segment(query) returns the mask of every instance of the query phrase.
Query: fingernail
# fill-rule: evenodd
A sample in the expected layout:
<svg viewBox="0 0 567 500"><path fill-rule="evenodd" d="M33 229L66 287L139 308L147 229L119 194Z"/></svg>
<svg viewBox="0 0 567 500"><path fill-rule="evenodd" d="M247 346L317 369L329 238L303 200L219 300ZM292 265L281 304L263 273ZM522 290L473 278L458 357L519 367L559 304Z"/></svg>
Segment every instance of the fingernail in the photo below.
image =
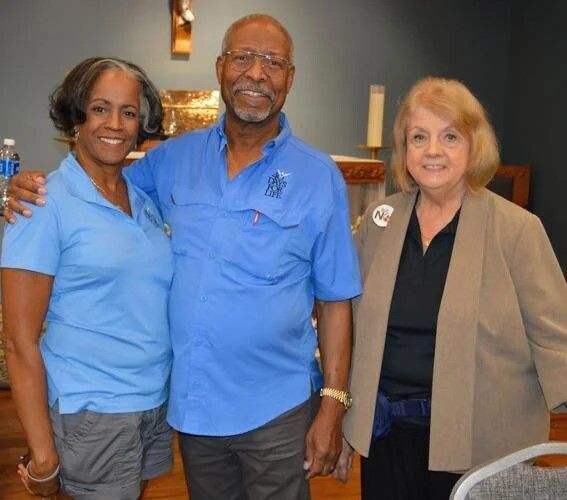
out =
<svg viewBox="0 0 567 500"><path fill-rule="evenodd" d="M22 215L25 217L30 217L32 216L32 212L30 210L26 209L25 208L22 212Z"/></svg>
<svg viewBox="0 0 567 500"><path fill-rule="evenodd" d="M39 206L45 206L46 203L44 199L40 198L38 198L37 200L36 198L35 204Z"/></svg>
<svg viewBox="0 0 567 500"><path fill-rule="evenodd" d="M41 195L43 195L47 193L47 192L46 188L42 187L40 187L37 189L37 193Z"/></svg>

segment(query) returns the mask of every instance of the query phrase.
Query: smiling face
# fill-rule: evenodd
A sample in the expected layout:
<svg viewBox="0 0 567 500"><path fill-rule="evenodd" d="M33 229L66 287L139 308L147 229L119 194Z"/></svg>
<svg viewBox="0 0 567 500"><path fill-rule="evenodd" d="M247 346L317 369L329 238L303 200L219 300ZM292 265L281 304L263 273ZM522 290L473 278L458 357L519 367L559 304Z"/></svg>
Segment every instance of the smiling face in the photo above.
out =
<svg viewBox="0 0 567 500"><path fill-rule="evenodd" d="M221 86L222 97L226 105L227 113L245 122L257 123L266 121L276 116L282 108L293 81L294 69L291 65L287 67L279 74L266 74L259 58L255 58L253 65L247 71L239 71L230 65L226 56L221 56L217 59L216 66L217 78ZM286 36L279 27L264 19L257 19L235 27L231 33L225 47L225 51L244 50L262 54L275 56L288 60L290 56L290 43Z"/></svg>
<svg viewBox="0 0 567 500"><path fill-rule="evenodd" d="M467 188L465 175L469 164L470 148L470 140L450 123L423 107L417 107L409 117L406 135L406 157L407 169L421 190L432 194L451 195L461 196Z"/></svg>
<svg viewBox="0 0 567 500"><path fill-rule="evenodd" d="M79 134L76 148L78 161L83 167L102 166L121 166L127 154L135 147L139 128L140 98L140 88L138 83L132 76L121 70L110 69L102 72L90 90L85 106L86 121L75 126Z"/></svg>

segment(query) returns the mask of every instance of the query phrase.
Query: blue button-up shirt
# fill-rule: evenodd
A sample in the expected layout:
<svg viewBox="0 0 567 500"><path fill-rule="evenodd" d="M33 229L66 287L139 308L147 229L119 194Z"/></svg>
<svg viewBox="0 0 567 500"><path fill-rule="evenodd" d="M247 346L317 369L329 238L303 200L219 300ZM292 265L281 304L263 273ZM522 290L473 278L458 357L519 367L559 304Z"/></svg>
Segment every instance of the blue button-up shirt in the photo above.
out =
<svg viewBox="0 0 567 500"><path fill-rule="evenodd" d="M346 300L361 293L357 260L351 237L345 184L340 172L330 158L293 136L282 113L280 134L264 146L262 157L229 181L227 175L224 118L214 127L168 140L127 171L131 180L154 198L172 229L172 245L175 257L175 271L170 304L170 316L174 357L169 413L170 424L183 432L205 435L232 435L255 429L304 401L320 386L320 373L315 360L317 341L311 320L314 298L326 301Z"/></svg>
<svg viewBox="0 0 567 500"><path fill-rule="evenodd" d="M173 272L173 257L160 214L151 199L129 183L128 190L133 217L129 217L101 196L72 154L47 179L46 207L34 211L33 217L5 227L2 256L2 267L28 270L54 276L47 316L48 327L40 346L47 374L49 404L53 405L58 399L60 413L74 413L83 409L108 413L142 411L157 407L167 399L167 388L172 356L168 324L167 303Z"/></svg>

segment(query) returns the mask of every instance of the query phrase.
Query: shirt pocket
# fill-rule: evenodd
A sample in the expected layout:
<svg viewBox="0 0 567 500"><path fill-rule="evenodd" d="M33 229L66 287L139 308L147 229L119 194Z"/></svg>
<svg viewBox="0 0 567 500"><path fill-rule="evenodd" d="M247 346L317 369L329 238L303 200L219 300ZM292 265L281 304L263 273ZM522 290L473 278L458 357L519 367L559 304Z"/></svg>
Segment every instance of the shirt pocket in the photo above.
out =
<svg viewBox="0 0 567 500"><path fill-rule="evenodd" d="M206 189L201 188L197 189L188 188L179 184L175 184L172 189L171 196L171 204L167 221L171 228L171 246L174 254L183 256L194 254L198 250L203 250L202 246L207 241L212 227L213 217L217 210L218 200L214 193Z"/></svg>
<svg viewBox="0 0 567 500"><path fill-rule="evenodd" d="M295 245L291 244L299 238L300 215L295 211L272 206L260 202L256 203L251 202L249 208L238 210L231 238L227 239L227 247L226 252L228 264L239 277L239 281L256 284L271 284L279 281L287 268L301 257L295 252L290 251Z"/></svg>

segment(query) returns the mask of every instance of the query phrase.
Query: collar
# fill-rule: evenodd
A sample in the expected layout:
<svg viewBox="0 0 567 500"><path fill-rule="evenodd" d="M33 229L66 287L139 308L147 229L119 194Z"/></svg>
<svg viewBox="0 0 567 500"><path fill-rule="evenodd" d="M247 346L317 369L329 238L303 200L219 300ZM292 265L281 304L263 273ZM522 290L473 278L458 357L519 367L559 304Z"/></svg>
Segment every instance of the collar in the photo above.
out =
<svg viewBox="0 0 567 500"><path fill-rule="evenodd" d="M278 149L281 145L285 143L292 133L288 120L284 112L280 112L279 117L280 132L275 138L268 141L263 146L262 150L264 157L268 156L274 151ZM219 121L214 127L219 138L217 149L219 153L227 146L227 139L225 129L226 113L223 113Z"/></svg>
<svg viewBox="0 0 567 500"><path fill-rule="evenodd" d="M71 195L84 201L109 207L118 210L118 209L101 195L94 185L86 172L79 164L74 153L70 153L62 162L60 166L60 170L63 181L67 190ZM126 182L133 214L137 214L144 204L144 200L137 192L126 176L123 176Z"/></svg>
<svg viewBox="0 0 567 500"><path fill-rule="evenodd" d="M409 222L408 229L408 233L410 237L421 245L421 232L417 215L416 207L418 198L420 197L416 196ZM450 222L445 225L439 232L438 234L449 235L455 235L457 231L461 209L459 208Z"/></svg>
<svg viewBox="0 0 567 500"><path fill-rule="evenodd" d="M456 234L457 229L460 215L462 207L462 205L456 212L454 216L439 232L441 234ZM413 205L413 209L411 215L409 224L412 228L415 226L419 227L419 224L417 216L417 205L420 196L419 191L417 191Z"/></svg>

